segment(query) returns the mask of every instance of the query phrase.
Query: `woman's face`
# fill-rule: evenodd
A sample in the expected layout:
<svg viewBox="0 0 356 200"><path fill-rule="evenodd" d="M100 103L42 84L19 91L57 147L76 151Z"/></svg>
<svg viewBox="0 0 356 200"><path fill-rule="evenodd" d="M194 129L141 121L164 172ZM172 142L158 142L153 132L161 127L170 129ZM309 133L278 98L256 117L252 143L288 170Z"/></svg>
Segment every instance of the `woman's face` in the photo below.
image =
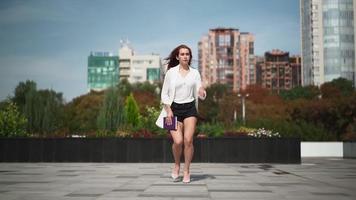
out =
<svg viewBox="0 0 356 200"><path fill-rule="evenodd" d="M179 60L180 65L189 65L190 58L191 56L189 50L185 48L181 48L179 51L177 59Z"/></svg>

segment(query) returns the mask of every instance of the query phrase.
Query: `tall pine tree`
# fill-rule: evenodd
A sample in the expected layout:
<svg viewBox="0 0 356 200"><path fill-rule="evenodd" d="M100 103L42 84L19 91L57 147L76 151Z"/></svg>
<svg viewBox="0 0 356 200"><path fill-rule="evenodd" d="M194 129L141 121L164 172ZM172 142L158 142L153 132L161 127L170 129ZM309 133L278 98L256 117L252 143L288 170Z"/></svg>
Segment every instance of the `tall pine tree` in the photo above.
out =
<svg viewBox="0 0 356 200"><path fill-rule="evenodd" d="M115 88L109 88L106 92L103 104L100 110L99 115L97 119L97 125L100 130L111 131L116 131L124 122L124 116L122 103L118 90Z"/></svg>

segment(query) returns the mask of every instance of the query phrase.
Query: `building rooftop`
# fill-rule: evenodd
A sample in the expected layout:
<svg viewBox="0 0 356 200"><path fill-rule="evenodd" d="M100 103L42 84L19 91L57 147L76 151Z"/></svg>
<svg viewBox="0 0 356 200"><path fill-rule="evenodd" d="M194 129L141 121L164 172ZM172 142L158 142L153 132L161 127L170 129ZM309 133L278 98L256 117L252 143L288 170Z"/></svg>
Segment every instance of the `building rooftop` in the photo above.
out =
<svg viewBox="0 0 356 200"><path fill-rule="evenodd" d="M90 56L105 57L113 56L113 54L109 52L103 52L97 51L93 52L94 51L90 52Z"/></svg>
<svg viewBox="0 0 356 200"><path fill-rule="evenodd" d="M211 31L239 31L239 29L235 28L231 28L217 27L218 28L208 29Z"/></svg>
<svg viewBox="0 0 356 200"><path fill-rule="evenodd" d="M290 52L285 52L278 49L274 49L270 51L265 52L267 53L266 54L278 56L279 55L288 55L289 53Z"/></svg>

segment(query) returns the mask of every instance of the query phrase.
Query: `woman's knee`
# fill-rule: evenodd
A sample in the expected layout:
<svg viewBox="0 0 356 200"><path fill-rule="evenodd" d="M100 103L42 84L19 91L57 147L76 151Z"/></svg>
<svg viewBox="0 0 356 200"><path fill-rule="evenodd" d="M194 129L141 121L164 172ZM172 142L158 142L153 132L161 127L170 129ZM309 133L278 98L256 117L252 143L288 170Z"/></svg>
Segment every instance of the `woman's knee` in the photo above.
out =
<svg viewBox="0 0 356 200"><path fill-rule="evenodd" d="M184 138L184 145L187 146L193 146L193 139L191 138Z"/></svg>
<svg viewBox="0 0 356 200"><path fill-rule="evenodd" d="M182 146L183 144L183 140L181 139L178 139L174 140L173 144L176 146Z"/></svg>

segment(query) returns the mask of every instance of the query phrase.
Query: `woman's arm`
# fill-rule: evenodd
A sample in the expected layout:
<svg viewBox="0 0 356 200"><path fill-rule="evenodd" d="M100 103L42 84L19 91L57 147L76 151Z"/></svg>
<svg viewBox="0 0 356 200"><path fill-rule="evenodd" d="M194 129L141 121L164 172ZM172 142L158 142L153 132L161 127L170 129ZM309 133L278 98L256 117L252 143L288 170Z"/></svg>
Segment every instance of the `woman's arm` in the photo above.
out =
<svg viewBox="0 0 356 200"><path fill-rule="evenodd" d="M169 88L170 83L170 79L169 72L167 72L165 76L162 88L161 95L161 101L163 104L167 104L170 105Z"/></svg>
<svg viewBox="0 0 356 200"><path fill-rule="evenodd" d="M198 97L202 100L204 100L206 97L206 91L204 87L202 85L201 77L199 72L197 70L196 85L196 89L198 92Z"/></svg>
<svg viewBox="0 0 356 200"><path fill-rule="evenodd" d="M170 78L170 73L167 72L165 76L162 88L161 95L161 100L167 113L167 117L169 117L167 121L168 124L172 124L171 123L170 117L173 117L173 113L170 107L171 103L170 97L169 96L169 92Z"/></svg>
<svg viewBox="0 0 356 200"><path fill-rule="evenodd" d="M201 100L205 100L207 93L206 95L206 90L201 86L198 92L198 96Z"/></svg>

